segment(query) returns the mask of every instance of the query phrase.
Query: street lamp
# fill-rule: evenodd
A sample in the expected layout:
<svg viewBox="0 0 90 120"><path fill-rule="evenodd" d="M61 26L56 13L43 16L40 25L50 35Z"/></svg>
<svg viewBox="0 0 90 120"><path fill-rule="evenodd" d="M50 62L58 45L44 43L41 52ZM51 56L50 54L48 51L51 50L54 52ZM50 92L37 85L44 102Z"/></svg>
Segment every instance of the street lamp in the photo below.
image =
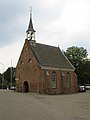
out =
<svg viewBox="0 0 90 120"><path fill-rule="evenodd" d="M3 67L3 71L2 78L2 89L3 89L4 77L4 64L2 63L0 63Z"/></svg>

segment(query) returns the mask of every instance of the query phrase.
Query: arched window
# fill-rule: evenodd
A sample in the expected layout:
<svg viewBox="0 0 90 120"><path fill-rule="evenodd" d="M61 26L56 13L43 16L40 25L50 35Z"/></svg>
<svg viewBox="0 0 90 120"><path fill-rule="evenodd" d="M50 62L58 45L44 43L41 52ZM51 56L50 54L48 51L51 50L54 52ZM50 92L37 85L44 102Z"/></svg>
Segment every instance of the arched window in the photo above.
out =
<svg viewBox="0 0 90 120"><path fill-rule="evenodd" d="M52 88L56 88L56 72L53 72L52 75Z"/></svg>
<svg viewBox="0 0 90 120"><path fill-rule="evenodd" d="M70 73L68 72L67 71L66 78L66 86L70 86L70 81L71 81L70 77Z"/></svg>

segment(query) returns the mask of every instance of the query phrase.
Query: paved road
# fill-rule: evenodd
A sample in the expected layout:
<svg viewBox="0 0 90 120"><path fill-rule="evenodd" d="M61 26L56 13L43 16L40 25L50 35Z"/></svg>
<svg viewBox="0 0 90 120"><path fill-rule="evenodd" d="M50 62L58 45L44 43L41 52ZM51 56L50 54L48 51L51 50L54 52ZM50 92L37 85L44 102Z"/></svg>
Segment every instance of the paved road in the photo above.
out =
<svg viewBox="0 0 90 120"><path fill-rule="evenodd" d="M87 93L82 93L70 95L60 95L54 96L44 95L40 95L28 93L19 93L11 91L0 90L0 120L90 120L90 91L85 92Z"/></svg>

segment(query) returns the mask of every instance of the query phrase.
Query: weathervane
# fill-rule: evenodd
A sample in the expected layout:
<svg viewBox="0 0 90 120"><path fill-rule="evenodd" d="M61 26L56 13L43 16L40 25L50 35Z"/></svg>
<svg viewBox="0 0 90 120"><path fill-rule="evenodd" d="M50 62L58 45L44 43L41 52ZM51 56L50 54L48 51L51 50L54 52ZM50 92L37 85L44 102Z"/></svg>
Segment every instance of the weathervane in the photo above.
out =
<svg viewBox="0 0 90 120"><path fill-rule="evenodd" d="M32 16L32 7L30 5L30 16Z"/></svg>

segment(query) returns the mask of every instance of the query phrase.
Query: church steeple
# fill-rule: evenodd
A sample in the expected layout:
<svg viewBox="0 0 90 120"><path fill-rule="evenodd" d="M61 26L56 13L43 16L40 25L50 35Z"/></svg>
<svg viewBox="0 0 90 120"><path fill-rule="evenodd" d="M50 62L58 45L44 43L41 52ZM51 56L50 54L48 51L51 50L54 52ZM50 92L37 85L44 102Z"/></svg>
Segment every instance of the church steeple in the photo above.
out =
<svg viewBox="0 0 90 120"><path fill-rule="evenodd" d="M32 18L32 8L30 6L30 19L28 28L26 32L27 34L27 39L31 42L36 42L35 39L35 32L36 32L33 27Z"/></svg>

